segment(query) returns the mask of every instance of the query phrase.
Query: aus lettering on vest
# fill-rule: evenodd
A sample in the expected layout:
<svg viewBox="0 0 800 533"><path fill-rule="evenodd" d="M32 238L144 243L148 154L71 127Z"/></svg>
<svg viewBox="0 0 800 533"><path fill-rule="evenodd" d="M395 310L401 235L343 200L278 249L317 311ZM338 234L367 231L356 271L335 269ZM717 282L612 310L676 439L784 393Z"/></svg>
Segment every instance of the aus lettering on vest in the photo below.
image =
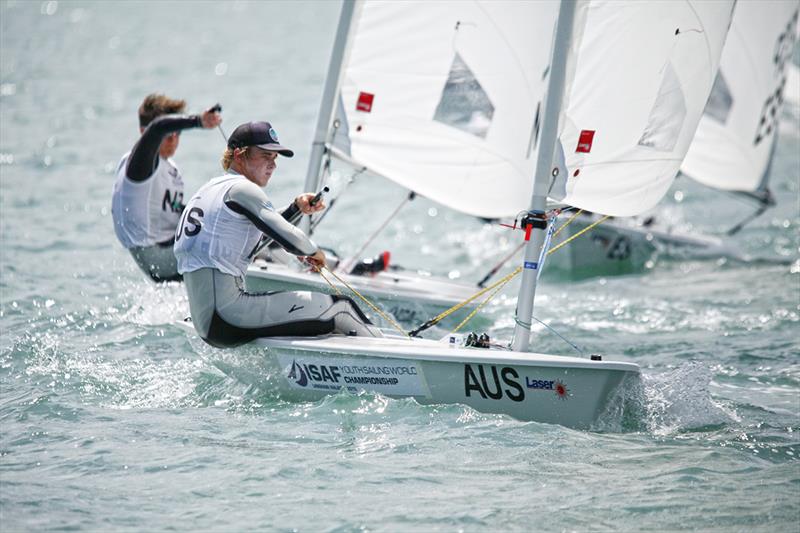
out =
<svg viewBox="0 0 800 533"><path fill-rule="evenodd" d="M465 367L464 379L465 395L470 398L474 392L486 399L501 400L504 396L515 402L522 402L525 398L525 392L519 381L519 375L513 367L503 367L499 369L493 365L488 366L488 372L485 365L476 365L477 371L468 363Z"/></svg>
<svg viewBox="0 0 800 533"><path fill-rule="evenodd" d="M165 189L165 194L162 200L162 211L170 211L174 213L180 213L185 206L183 204L183 198L184 194L180 191L175 191L174 195L172 195L169 189Z"/></svg>
<svg viewBox="0 0 800 533"><path fill-rule="evenodd" d="M181 236L185 235L188 237L192 237L198 234L202 228L202 219L204 215L204 211L200 208L194 207L189 210L185 210L181 219L179 229L176 233L175 238L176 242L180 240Z"/></svg>

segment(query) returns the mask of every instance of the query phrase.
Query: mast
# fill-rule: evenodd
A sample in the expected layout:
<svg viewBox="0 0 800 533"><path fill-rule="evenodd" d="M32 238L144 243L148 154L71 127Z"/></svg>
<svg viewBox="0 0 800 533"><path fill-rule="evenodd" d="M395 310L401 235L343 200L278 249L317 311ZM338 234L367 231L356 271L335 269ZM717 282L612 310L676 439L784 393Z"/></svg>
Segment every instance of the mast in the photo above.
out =
<svg viewBox="0 0 800 533"><path fill-rule="evenodd" d="M576 0L561 0L552 53L548 86L543 109L544 115L531 201L529 212L523 220L523 226L526 230L526 244L524 257L522 281L518 298L516 322L512 344L512 349L516 351L527 351L529 346L531 324L537 280L539 254L545 238L547 223L545 217L547 192L550 179L565 81L568 52L572 37L576 6Z"/></svg>
<svg viewBox="0 0 800 533"><path fill-rule="evenodd" d="M357 0L344 0L341 12L324 88L307 172L304 187L304 192L316 192L320 186L322 157L325 151L325 145L333 115L340 84L342 66L346 49L355 6ZM300 227L304 232L308 233L310 229L310 216L303 216L300 223Z"/></svg>

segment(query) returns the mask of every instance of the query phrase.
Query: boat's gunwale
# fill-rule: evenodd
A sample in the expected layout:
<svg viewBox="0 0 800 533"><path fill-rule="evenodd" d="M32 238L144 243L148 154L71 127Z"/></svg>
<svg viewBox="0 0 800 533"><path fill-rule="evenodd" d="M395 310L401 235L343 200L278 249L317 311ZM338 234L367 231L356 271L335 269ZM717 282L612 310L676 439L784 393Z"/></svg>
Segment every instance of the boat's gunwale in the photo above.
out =
<svg viewBox="0 0 800 533"><path fill-rule="evenodd" d="M598 370L617 370L639 373L640 367L634 363L615 361L596 361L573 357L526 352L526 353L477 348L455 347L443 343L421 339L345 337L332 335L318 338L268 338L256 339L256 343L267 348L278 348L374 357L407 359L464 364L468 363L479 364L534 366L543 367L563 367ZM396 344L409 341L414 342L423 341L422 346L415 346L413 355ZM354 341L362 346L352 347Z"/></svg>
<svg viewBox="0 0 800 533"><path fill-rule="evenodd" d="M659 227L629 226L610 220L603 223L602 227L606 229L612 229L629 237L640 237L645 241L651 241L654 239L658 242L669 245L686 245L700 247L720 247L724 246L724 241L716 236L685 232L672 229L663 229ZM577 231L583 228L580 223L576 225ZM592 222L591 218L589 221L584 220L584 226Z"/></svg>
<svg viewBox="0 0 800 533"><path fill-rule="evenodd" d="M523 352L452 346L443 342L425 339L390 336L380 338L354 337L339 335L327 335L318 337L273 337L255 339L254 343L267 349L302 352L307 352L311 355L330 354L349 356L426 361L456 364L478 364L509 365L539 367L562 367L570 369L607 370L640 373L639 365L629 362L582 359L576 357ZM187 321L181 321L181 327L194 332L193 326ZM403 348L405 343L414 344L414 354Z"/></svg>

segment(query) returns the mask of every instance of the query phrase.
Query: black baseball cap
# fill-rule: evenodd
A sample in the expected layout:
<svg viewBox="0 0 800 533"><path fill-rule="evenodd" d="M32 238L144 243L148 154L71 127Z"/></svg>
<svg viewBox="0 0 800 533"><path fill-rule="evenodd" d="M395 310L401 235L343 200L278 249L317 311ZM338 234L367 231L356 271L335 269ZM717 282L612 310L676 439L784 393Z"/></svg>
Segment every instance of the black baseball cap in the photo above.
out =
<svg viewBox="0 0 800 533"><path fill-rule="evenodd" d="M288 157L293 157L294 152L286 147L279 144L276 132L268 122L251 122L242 124L235 129L230 136L227 143L228 148L242 148L253 146L266 150L277 152L282 155Z"/></svg>

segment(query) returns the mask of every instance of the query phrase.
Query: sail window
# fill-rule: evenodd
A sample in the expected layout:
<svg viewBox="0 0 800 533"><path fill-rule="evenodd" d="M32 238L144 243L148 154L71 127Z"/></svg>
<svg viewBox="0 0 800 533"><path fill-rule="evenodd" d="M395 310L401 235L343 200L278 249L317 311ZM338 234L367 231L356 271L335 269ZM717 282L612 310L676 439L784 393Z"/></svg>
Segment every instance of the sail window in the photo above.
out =
<svg viewBox="0 0 800 533"><path fill-rule="evenodd" d="M638 144L660 151L671 152L675 147L687 113L685 98L678 78L670 61L665 67L663 78L653 107L650 112L646 126Z"/></svg>
<svg viewBox="0 0 800 533"><path fill-rule="evenodd" d="M349 156L351 156L351 141L349 131L350 129L341 94L338 99L334 118L331 129L333 133L331 144L338 149Z"/></svg>
<svg viewBox="0 0 800 533"><path fill-rule="evenodd" d="M732 95L721 70L719 70L715 78L710 96L704 110L704 114L723 124L726 124L732 105Z"/></svg>
<svg viewBox="0 0 800 533"><path fill-rule="evenodd" d="M485 138L490 127L494 111L494 107L481 85L459 54L456 54L433 119L481 138Z"/></svg>

